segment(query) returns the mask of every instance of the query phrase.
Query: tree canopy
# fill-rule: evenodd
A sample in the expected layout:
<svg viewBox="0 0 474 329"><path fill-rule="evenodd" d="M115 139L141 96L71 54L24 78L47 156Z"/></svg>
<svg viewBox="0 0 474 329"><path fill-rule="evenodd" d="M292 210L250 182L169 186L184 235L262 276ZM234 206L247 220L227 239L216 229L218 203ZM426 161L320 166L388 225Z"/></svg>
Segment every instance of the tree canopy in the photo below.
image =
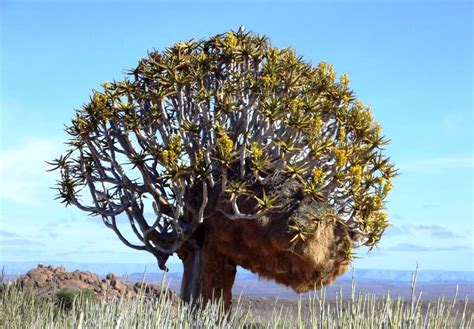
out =
<svg viewBox="0 0 474 329"><path fill-rule="evenodd" d="M321 223L330 219L344 224L354 235L358 245L375 246L388 224L384 204L396 171L382 151L387 142L369 108L357 100L349 85L349 76L343 73L338 79L332 66L323 62L314 67L290 48L280 49L273 47L266 37L243 31L230 32L204 40L180 42L161 52L152 50L123 81L106 82L76 114L67 130L70 136L68 152L53 162L62 177L57 185L58 198L67 205L71 204L91 214L100 216L127 246L154 253L163 269L167 258L177 250L206 218L217 213L228 219L271 220L273 213L278 212L285 195L279 187L282 182L291 180L303 197L308 197L325 210L309 220L292 222L287 228L294 240L304 240ZM124 216L135 236L133 242L120 228L118 215Z"/></svg>

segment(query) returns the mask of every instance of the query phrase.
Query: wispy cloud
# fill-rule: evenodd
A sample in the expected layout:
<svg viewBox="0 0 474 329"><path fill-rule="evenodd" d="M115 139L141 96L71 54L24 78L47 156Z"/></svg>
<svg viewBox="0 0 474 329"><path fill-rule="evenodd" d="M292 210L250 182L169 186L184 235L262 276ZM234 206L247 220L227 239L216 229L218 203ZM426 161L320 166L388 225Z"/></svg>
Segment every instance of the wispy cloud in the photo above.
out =
<svg viewBox="0 0 474 329"><path fill-rule="evenodd" d="M452 231L447 228L440 225L423 225L401 224L395 224L387 228L386 232L387 236L412 236L416 234L428 234L432 238L451 239L463 238L462 235Z"/></svg>
<svg viewBox="0 0 474 329"><path fill-rule="evenodd" d="M1 229L0 230L0 237L5 238L19 238L20 236L18 234Z"/></svg>
<svg viewBox="0 0 474 329"><path fill-rule="evenodd" d="M462 155L448 156L433 158L425 159L420 159L405 163L399 164L400 172L405 173L403 172L436 171L440 171L453 169L468 168L472 168L474 165L474 155L470 154L466 155Z"/></svg>
<svg viewBox="0 0 474 329"><path fill-rule="evenodd" d="M461 238L462 236L451 231L446 228L439 225L414 225L413 228L415 230L419 230L428 232L431 236L431 237L438 238Z"/></svg>
<svg viewBox="0 0 474 329"><path fill-rule="evenodd" d="M47 172L48 166L45 161L50 160L56 156L59 151L59 147L60 143L56 143L46 140L36 140L26 143L18 148L12 149L0 150L0 174L2 185L0 192L0 198L18 203L29 204L35 203L35 199L41 196L41 191L48 191L48 187L54 184Z"/></svg>
<svg viewBox="0 0 474 329"><path fill-rule="evenodd" d="M448 252L455 251L472 251L471 247L459 245L454 246L432 247L425 246L421 245L406 243L401 243L383 250L387 251L410 252L439 252L444 251Z"/></svg>
<svg viewBox="0 0 474 329"><path fill-rule="evenodd" d="M405 218L405 217L397 213L393 213L395 214L391 214L390 217L397 220L404 220Z"/></svg>
<svg viewBox="0 0 474 329"><path fill-rule="evenodd" d="M401 236L412 235L412 232L408 225L392 225L387 228L385 232L386 236Z"/></svg>
<svg viewBox="0 0 474 329"><path fill-rule="evenodd" d="M2 251L7 251L5 250L18 247L22 247L26 249L33 247L46 246L46 244L40 239L28 237L9 231L1 229L0 232L0 247Z"/></svg>
<svg viewBox="0 0 474 329"><path fill-rule="evenodd" d="M20 238L13 238L15 239L0 240L0 246L45 246L45 244L41 242L31 240Z"/></svg>

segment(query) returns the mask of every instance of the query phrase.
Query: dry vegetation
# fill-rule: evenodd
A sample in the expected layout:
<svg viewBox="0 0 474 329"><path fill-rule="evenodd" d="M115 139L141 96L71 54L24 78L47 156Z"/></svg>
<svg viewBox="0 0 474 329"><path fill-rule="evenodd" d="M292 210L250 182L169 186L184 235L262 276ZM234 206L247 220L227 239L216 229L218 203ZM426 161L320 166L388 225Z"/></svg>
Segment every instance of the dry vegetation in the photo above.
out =
<svg viewBox="0 0 474 329"><path fill-rule="evenodd" d="M432 303L422 303L413 283L413 295L410 301L387 296L383 299L377 299L373 294L355 294L355 283L353 283L353 295L346 299L340 298L330 301L326 300L324 290L314 293L308 300L301 300L295 305L283 302L275 303L271 310L261 313L262 309L258 299L248 300L237 300L231 314L227 317L222 303L208 303L204 309L191 307L179 301L170 301L165 293L151 301L140 294L138 298L132 300L118 299L110 301L96 299L89 294L63 292L47 298L35 296L11 285L2 285L3 290L0 296L0 328L7 328L317 328L471 328L474 324L474 316L472 303L455 299L451 301L440 299Z"/></svg>

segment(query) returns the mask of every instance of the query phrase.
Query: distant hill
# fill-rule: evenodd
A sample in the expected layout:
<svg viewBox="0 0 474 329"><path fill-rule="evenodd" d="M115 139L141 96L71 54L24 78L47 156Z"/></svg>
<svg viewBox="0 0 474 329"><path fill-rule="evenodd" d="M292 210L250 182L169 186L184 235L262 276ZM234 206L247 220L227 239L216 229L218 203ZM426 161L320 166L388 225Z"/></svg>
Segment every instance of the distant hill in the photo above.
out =
<svg viewBox="0 0 474 329"><path fill-rule="evenodd" d="M410 283L414 271L381 270L377 269L357 269L338 278L334 284L326 288L327 298L331 299L341 292L343 296L350 296L352 276L354 275L356 286L356 292L372 293L379 297L389 293L393 296L402 296L407 299L411 296ZM456 271L426 270L418 272L417 279L418 291L423 291L422 299L427 300L435 299L441 296L452 299L458 285L458 299L467 296L470 300L474 300L474 272L468 271ZM133 282L142 281L146 268L145 282L161 283L163 272L159 272L156 264L79 263L63 262L48 262L47 265L64 266L69 272L77 269L94 272L103 277L108 273L115 273L123 278ZM248 296L261 296L287 298L296 298L301 297L290 289L267 280L261 279L255 274L239 268L233 291L235 295L241 294ZM0 269L3 265L7 280L23 274L39 264L35 262L2 262ZM172 289L179 293L182 273L182 264L172 263L168 265L170 271L164 275L166 283ZM304 299L309 294L301 294Z"/></svg>
<svg viewBox="0 0 474 329"><path fill-rule="evenodd" d="M474 271L454 271L432 270L424 270L417 273L417 282L422 283L448 282L463 283L474 282ZM371 280L397 282L410 282L414 271L392 270L366 269L355 269L354 274L356 281L363 280ZM348 272L341 277L348 279L352 279L352 272Z"/></svg>
<svg viewBox="0 0 474 329"><path fill-rule="evenodd" d="M253 273L245 272L243 273L238 273L233 289L233 294L237 296L241 294L244 296L259 297L274 297L290 299L303 298L308 298L310 294L306 293L301 295L286 287L269 280L262 279ZM434 300L440 297L448 299L453 299L458 289L457 298L462 299L467 296L469 300L474 300L474 281L461 282L442 280L418 282L416 288L417 293L422 292L422 300ZM370 293L380 297L386 296L388 293L395 298L399 296L408 299L412 296L410 280L402 281L396 281L362 278L356 275L355 278L355 293ZM352 278L349 274L339 277L332 285L325 287L326 298L331 299L335 299L337 295L341 294L345 298L350 298L352 291ZM165 284L174 291L179 292L181 283L181 273L166 273L164 280ZM163 279L162 273L148 273L145 278L145 282L161 283ZM141 281L143 278L143 274L135 273L128 276L128 280L133 281ZM406 276L397 276L396 278L404 279ZM426 279L432 277L427 275L423 277ZM441 276L431 276L438 279Z"/></svg>
<svg viewBox="0 0 474 329"><path fill-rule="evenodd" d="M94 272L100 275L104 275L108 273L115 273L122 276L129 274L137 275L138 274L142 275L145 271L150 274L159 272L157 264L138 264L116 263L86 263L64 262L47 262L45 265L64 266L69 272L77 269ZM353 273L357 281L368 280L396 282L410 282L414 271L398 270L368 269L355 269L354 272L349 271L338 280L351 280ZM431 283L442 282L465 283L474 282L474 271L454 271L432 270L424 270L418 272L417 279L417 283ZM39 262L0 262L0 270L3 266L6 274L13 275L20 275L37 266ZM171 263L167 265L169 269L169 273L182 273L182 266L180 263ZM238 270L238 276L243 279L256 278L256 275L240 268Z"/></svg>

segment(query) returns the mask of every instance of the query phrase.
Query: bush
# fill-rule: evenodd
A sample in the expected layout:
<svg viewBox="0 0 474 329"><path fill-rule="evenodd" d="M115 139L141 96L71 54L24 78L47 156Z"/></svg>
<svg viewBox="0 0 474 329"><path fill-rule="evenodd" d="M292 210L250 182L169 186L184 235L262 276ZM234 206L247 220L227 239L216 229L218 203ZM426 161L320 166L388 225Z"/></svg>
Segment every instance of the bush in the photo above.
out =
<svg viewBox="0 0 474 329"><path fill-rule="evenodd" d="M72 307L75 301L79 298L92 300L96 300L94 293L90 290L86 289L80 290L64 289L60 289L54 296L54 304L65 310L70 310Z"/></svg>

